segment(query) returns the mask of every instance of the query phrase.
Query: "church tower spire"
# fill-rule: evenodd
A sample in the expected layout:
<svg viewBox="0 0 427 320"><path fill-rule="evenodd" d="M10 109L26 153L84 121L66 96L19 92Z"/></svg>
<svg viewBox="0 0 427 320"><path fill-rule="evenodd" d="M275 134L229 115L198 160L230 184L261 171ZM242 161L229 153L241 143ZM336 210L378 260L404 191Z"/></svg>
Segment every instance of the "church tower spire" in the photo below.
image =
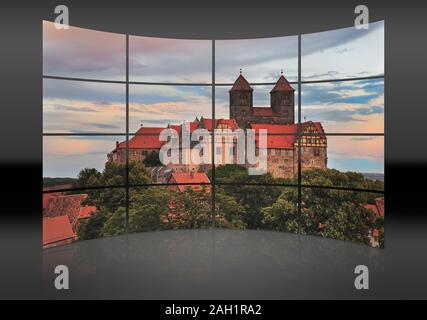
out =
<svg viewBox="0 0 427 320"><path fill-rule="evenodd" d="M242 74L242 69L240 69L239 75L233 85L229 92L230 106L230 119L235 119L238 124L240 128L246 128L247 124L244 119L252 115L253 101L253 90L249 83Z"/></svg>
<svg viewBox="0 0 427 320"><path fill-rule="evenodd" d="M270 105L274 112L278 115L284 118L286 123L290 124L294 124L294 90L287 80L283 75L283 70L281 70L281 75L273 88L270 92Z"/></svg>

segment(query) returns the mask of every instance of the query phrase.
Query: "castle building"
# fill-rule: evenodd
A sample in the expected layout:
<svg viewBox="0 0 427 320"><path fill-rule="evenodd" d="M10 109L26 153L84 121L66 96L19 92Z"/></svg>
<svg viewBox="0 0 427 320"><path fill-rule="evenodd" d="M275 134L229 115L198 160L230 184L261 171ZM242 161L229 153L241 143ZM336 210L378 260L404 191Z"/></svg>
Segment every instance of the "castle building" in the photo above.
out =
<svg viewBox="0 0 427 320"><path fill-rule="evenodd" d="M241 73L240 73L229 92L229 101L230 119L217 119L197 118L193 121L184 124L191 134L194 130L204 128L210 132L214 129L229 129L233 131L240 128L245 130L252 129L257 133L263 129L267 130L267 171L277 178L288 178L294 176L298 170L298 134L300 134L301 158L302 170L314 168L327 168L327 137L320 122L307 121L299 125L295 123L294 89L282 74L270 92L270 107L253 107L253 89ZM166 128L154 127L141 127L129 141L129 161L143 161L150 152L158 152L165 142L159 140L159 133ZM180 173L191 172L206 172L210 169L210 165L198 165L189 163L170 166L171 171ZM108 154L108 160L113 162L126 163L126 142L117 142L114 150ZM184 125L168 125L167 127L176 130L180 136ZM230 150L224 144L216 142L215 151L219 148ZM233 160L236 156L236 149L234 146ZM258 148L258 136L256 136L256 147ZM215 164L221 164L221 161L215 161Z"/></svg>

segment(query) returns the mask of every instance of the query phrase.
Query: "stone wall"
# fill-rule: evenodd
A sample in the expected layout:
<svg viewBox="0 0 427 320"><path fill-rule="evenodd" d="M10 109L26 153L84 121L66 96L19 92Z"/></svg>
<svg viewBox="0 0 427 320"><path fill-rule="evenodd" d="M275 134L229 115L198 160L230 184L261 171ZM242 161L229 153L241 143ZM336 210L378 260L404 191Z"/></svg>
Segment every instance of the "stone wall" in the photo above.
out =
<svg viewBox="0 0 427 320"><path fill-rule="evenodd" d="M267 149L267 171L275 178L288 178L292 177L295 171L294 166L295 166L294 155L294 149Z"/></svg>

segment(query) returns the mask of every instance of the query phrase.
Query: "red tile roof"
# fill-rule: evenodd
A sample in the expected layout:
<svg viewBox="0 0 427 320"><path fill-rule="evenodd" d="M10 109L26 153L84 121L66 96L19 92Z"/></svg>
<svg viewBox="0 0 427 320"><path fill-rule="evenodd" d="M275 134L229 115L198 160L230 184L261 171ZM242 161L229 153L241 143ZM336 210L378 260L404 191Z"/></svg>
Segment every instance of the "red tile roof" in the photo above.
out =
<svg viewBox="0 0 427 320"><path fill-rule="evenodd" d="M255 129L257 131L260 129L266 129L268 133L277 134L297 134L298 126L297 124L267 124L251 123L250 126L251 129Z"/></svg>
<svg viewBox="0 0 427 320"><path fill-rule="evenodd" d="M159 140L159 136L162 130L166 128L154 127L141 127L137 132L137 134L144 134L142 135L136 135L132 137L129 141L129 149L160 149L165 142ZM117 149L126 149L126 140L118 144Z"/></svg>
<svg viewBox="0 0 427 320"><path fill-rule="evenodd" d="M281 75L273 89L269 92L280 91L295 91L291 86L284 76L282 75Z"/></svg>
<svg viewBox="0 0 427 320"><path fill-rule="evenodd" d="M240 74L234 83L230 91L253 91L253 90L250 86L249 82L244 78L242 74Z"/></svg>
<svg viewBox="0 0 427 320"><path fill-rule="evenodd" d="M235 119L219 119L218 123L216 127L217 129L219 125L224 125L228 126L231 130L234 130L239 129L238 125Z"/></svg>
<svg viewBox="0 0 427 320"><path fill-rule="evenodd" d="M180 125L169 125L169 128L174 130L177 131L177 132L180 136L181 132L182 126ZM191 127L190 128L191 130Z"/></svg>
<svg viewBox="0 0 427 320"><path fill-rule="evenodd" d="M42 202L43 210L45 210L46 209L51 198L53 198L62 195L62 193L58 192L54 192L56 193L47 193L43 194L43 198Z"/></svg>
<svg viewBox="0 0 427 320"><path fill-rule="evenodd" d="M47 217L43 218L43 246L57 242L75 239L76 236L74 232L71 224L67 215L61 215L63 216L51 217Z"/></svg>
<svg viewBox="0 0 427 320"><path fill-rule="evenodd" d="M48 217L67 216L72 226L75 226L82 213L85 216L96 211L96 207L88 206L82 207L81 202L89 195L85 194L73 194L71 195L59 195L54 197L50 197L47 201L46 205L43 209L43 216Z"/></svg>
<svg viewBox="0 0 427 320"><path fill-rule="evenodd" d="M166 128L163 127L140 127L142 128L138 129L136 133L139 134L160 134L160 132Z"/></svg>
<svg viewBox="0 0 427 320"><path fill-rule="evenodd" d="M258 133L260 129L267 129L267 148L280 149L293 149L294 145L296 141L296 135L298 132L298 124L289 124L285 125L281 124L267 124L251 123L250 128L255 130L257 134ZM307 122L301 123L302 130L312 125L315 131L325 138L325 134L323 128L319 122L313 122L309 121ZM256 144L258 147L259 136L257 135L256 138ZM277 134L288 134L283 136Z"/></svg>
<svg viewBox="0 0 427 320"><path fill-rule="evenodd" d="M81 206L79 217L78 215L78 219L84 219L88 218L97 211L97 210L96 206L83 206L82 208Z"/></svg>
<svg viewBox="0 0 427 320"><path fill-rule="evenodd" d="M384 217L384 200L380 198L376 198L375 200L375 204L368 204L364 205L365 208L370 210L374 213L377 218L380 217Z"/></svg>
<svg viewBox="0 0 427 320"><path fill-rule="evenodd" d="M129 149L160 149L165 142L159 140L159 136L162 130L167 128L155 127L142 127L136 132L144 135L136 135L132 137L129 141ZM212 119L206 118L202 118L198 121L193 121L184 123L190 130L190 133L194 132L195 130L203 127L209 131L212 131L212 126L213 122ZM216 119L214 122L214 128L218 128L219 125L227 125L230 129L234 130L238 129L237 122L233 119ZM176 130L179 135L182 133L182 125L169 125L168 127L171 129ZM126 149L126 141L124 141L119 143L116 149Z"/></svg>
<svg viewBox="0 0 427 320"><path fill-rule="evenodd" d="M296 134L298 129L298 125L294 124L295 125L281 125L265 124L261 124L251 123L250 128L255 130L256 133L258 133L260 129L267 129L267 148L280 149L293 149L296 141L296 135L285 135L281 136L277 135L268 135L271 134ZM259 135L256 135L255 139L257 148L259 141Z"/></svg>
<svg viewBox="0 0 427 320"><path fill-rule="evenodd" d="M213 119L205 118L203 118L200 120L202 124L203 123L205 129L209 130L207 131L212 131L213 127L216 129L221 125L229 127L231 130L235 130L239 128L237 122L236 123L235 119L215 119L215 121L211 120Z"/></svg>
<svg viewBox="0 0 427 320"><path fill-rule="evenodd" d="M378 212L380 217L384 217L384 199L377 198L376 200L375 198L376 205L378 209Z"/></svg>
<svg viewBox="0 0 427 320"><path fill-rule="evenodd" d="M173 173L170 178L168 182L179 183L209 183L210 181L206 174L204 173ZM201 185L177 185L178 189L182 192L187 188L190 188L194 190L200 190L204 187Z"/></svg>

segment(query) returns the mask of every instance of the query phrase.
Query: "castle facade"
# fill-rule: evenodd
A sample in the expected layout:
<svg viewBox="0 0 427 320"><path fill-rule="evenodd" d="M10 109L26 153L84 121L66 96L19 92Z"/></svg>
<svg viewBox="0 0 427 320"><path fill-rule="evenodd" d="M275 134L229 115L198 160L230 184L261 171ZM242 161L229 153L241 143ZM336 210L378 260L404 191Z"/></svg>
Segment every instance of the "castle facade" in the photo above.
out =
<svg viewBox="0 0 427 320"><path fill-rule="evenodd" d="M288 178L294 176L298 171L298 136L300 138L302 170L313 168L327 168L327 138L320 122L305 121L299 125L295 123L294 89L282 74L270 92L270 107L253 107L253 90L248 81L240 73L229 92L230 119L213 119L199 118L185 124L191 134L194 130L202 128L211 131L215 129L229 129L233 131L240 128L245 130L252 129L256 132L262 129L267 130L267 171L277 178ZM151 152L158 152L165 142L159 140L159 134L165 127L141 127L129 141L129 161L143 161ZM126 163L126 142L117 142L114 150L108 154L108 161ZM190 164L171 165L169 172L206 172L211 166ZM166 127L174 129L180 134L184 125L169 125Z"/></svg>

